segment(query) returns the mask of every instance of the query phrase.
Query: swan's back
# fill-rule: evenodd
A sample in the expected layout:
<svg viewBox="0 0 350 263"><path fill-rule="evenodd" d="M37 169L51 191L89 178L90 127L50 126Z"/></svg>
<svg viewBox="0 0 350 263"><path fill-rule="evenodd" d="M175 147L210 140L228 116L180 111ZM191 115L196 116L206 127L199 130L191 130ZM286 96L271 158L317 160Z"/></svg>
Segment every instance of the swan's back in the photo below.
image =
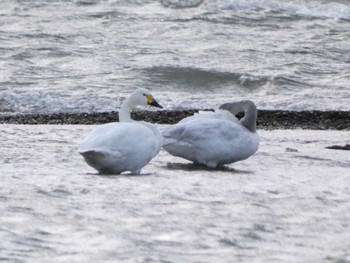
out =
<svg viewBox="0 0 350 263"><path fill-rule="evenodd" d="M233 114L226 110L225 110L218 109L213 112L214 111L200 111L192 116L187 117L181 120L179 123L183 123L191 121L198 119L216 119L225 120L229 121L238 122L238 120Z"/></svg>

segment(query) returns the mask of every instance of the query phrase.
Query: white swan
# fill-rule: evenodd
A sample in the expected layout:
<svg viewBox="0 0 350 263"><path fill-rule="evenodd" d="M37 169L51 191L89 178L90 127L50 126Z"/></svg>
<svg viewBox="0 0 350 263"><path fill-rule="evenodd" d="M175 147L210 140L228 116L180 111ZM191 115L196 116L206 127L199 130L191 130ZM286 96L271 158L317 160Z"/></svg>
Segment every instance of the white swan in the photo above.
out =
<svg viewBox="0 0 350 263"><path fill-rule="evenodd" d="M157 128L152 124L145 122L138 122L131 119L130 114L133 108L139 105L150 105L162 108L153 97L148 89L140 88L131 94L131 95L123 104L119 112L119 123L115 122L101 125L92 130L78 146L78 151L84 158L87 163L102 174L119 174L125 171L129 171L135 174L140 174L142 168L154 157L158 154L162 146L163 139Z"/></svg>
<svg viewBox="0 0 350 263"><path fill-rule="evenodd" d="M212 168L246 159L252 155L257 151L259 144L259 137L256 131L257 110L255 104L251 101L245 100L237 102L224 104L219 107L219 110L210 113L200 114L183 119L179 123L168 128L163 131L163 135L164 139L163 148L172 155L180 157L196 163L200 163ZM244 116L239 122L234 115L244 110Z"/></svg>

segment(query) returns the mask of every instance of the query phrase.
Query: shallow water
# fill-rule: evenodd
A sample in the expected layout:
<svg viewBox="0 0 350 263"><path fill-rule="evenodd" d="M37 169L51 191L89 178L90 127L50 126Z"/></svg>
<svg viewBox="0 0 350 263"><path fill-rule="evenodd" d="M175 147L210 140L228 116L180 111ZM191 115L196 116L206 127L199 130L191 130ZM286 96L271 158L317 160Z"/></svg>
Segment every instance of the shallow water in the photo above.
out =
<svg viewBox="0 0 350 263"><path fill-rule="evenodd" d="M194 166L178 158L172 157L163 151L144 168L141 176L98 176L92 168L88 167L76 151L75 145L94 126L45 126L1 125L0 190L0 260L12 262L105 262L109 261L128 262L349 262L350 182L349 172L350 162L350 151L329 150L324 147L336 144L341 145L349 143L347 131L312 131L288 130L260 131L261 143L258 153L247 160L214 171Z"/></svg>
<svg viewBox="0 0 350 263"><path fill-rule="evenodd" d="M270 0L123 0L28 1L0 0L0 114L109 111L118 109L127 95L137 87L150 87L161 104L168 109L191 108L215 108L224 102L248 98L254 100L260 109L313 110L349 110L350 34L350 1L310 0L288 0L284 1Z"/></svg>

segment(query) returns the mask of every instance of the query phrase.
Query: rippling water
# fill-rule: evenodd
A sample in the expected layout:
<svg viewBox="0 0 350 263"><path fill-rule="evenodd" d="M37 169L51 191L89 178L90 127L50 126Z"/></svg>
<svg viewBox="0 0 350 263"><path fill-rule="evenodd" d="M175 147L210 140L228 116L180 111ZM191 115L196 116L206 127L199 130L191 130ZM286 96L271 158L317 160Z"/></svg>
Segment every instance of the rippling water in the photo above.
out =
<svg viewBox="0 0 350 263"><path fill-rule="evenodd" d="M163 151L143 169L141 176L98 176L76 152L76 145L92 126L40 126L2 125L0 145L0 172L1 176L0 193L0 260L8 262L215 262L350 262L349 224L350 220L349 155L347 151L331 150L324 147L336 144L343 144L348 133L344 131L259 131L262 138L259 151L247 160L213 171L194 166L181 159L172 157Z"/></svg>
<svg viewBox="0 0 350 263"><path fill-rule="evenodd" d="M215 108L219 103L244 98L254 99L259 107L267 109L320 110L349 110L350 44L350 6L348 1L324 1L226 0L160 0L116 0L96 1L86 0L64 1L28 1L0 0L0 114L99 111L109 111L119 108L121 101L136 87L150 87L160 102L169 109L184 108Z"/></svg>
<svg viewBox="0 0 350 263"><path fill-rule="evenodd" d="M88 262L92 261L145 262L350 262L348 230L350 221L349 152L325 149L332 144L343 145L348 136L348 131L261 131L262 140L258 153L249 159L216 171L206 170L169 156L163 150L143 171L142 176L97 176L76 152L76 144L92 126L38 126L0 125L0 261L17 262ZM169 109L190 108L215 108L219 103L245 98L254 100L259 108L305 110L349 110L350 44L350 6L348 1L200 0L162 0L48 1L0 0L0 114L109 111L117 109L128 94L137 87L150 87L162 105Z"/></svg>

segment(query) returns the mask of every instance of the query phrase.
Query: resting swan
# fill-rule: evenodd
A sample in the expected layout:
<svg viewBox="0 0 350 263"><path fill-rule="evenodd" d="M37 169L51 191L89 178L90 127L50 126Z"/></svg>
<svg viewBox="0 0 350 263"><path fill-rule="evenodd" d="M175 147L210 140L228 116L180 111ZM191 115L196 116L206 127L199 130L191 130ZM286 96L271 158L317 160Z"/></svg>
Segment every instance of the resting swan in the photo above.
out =
<svg viewBox="0 0 350 263"><path fill-rule="evenodd" d="M246 159L252 155L257 151L259 144L259 137L256 131L257 110L255 104L251 101L245 100L232 103L226 103L222 105L215 112L200 114L183 119L179 123L168 128L163 131L163 135L164 139L163 148L172 155L180 157L196 163L203 164L213 169L219 165L228 164ZM239 122L234 115L244 110L244 116Z"/></svg>
<svg viewBox="0 0 350 263"><path fill-rule="evenodd" d="M148 89L140 88L131 94L131 95L123 104L119 112L119 123L115 122L101 125L92 130L78 146L78 151L84 158L88 165L92 166L101 174L119 174L125 171L129 171L135 174L140 174L141 170L151 159L157 155L161 148L163 139L157 128L152 124L145 122L140 122L132 120L130 116L132 109L139 105L150 105L162 108L153 97Z"/></svg>

